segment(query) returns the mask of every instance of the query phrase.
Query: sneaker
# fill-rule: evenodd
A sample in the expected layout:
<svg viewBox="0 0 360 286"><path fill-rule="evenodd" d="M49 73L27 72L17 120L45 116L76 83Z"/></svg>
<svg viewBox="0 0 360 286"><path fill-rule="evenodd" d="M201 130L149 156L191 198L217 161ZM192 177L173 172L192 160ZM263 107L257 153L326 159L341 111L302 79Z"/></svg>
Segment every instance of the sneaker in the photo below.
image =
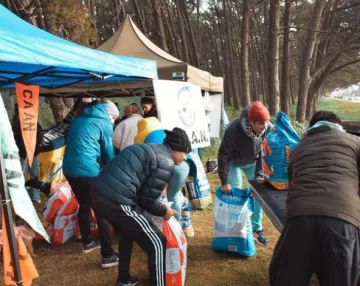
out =
<svg viewBox="0 0 360 286"><path fill-rule="evenodd" d="M99 246L95 241L92 241L92 242L88 244L83 246L82 252L86 254L87 254L95 250L100 248L100 244Z"/></svg>
<svg viewBox="0 0 360 286"><path fill-rule="evenodd" d="M259 230L261 231L253 231L254 238L255 242L261 245L266 246L268 245L268 241L265 235L264 234L263 230Z"/></svg>
<svg viewBox="0 0 360 286"><path fill-rule="evenodd" d="M108 257L102 257L102 260L101 267L104 269L116 266L119 264L119 258L117 253L115 252L114 254ZM128 284L123 284L126 285ZM130 285L132 285L131 283Z"/></svg>
<svg viewBox="0 0 360 286"><path fill-rule="evenodd" d="M117 281L116 286L134 286L138 284L138 279L134 277L130 277L127 282L124 283L119 280Z"/></svg>

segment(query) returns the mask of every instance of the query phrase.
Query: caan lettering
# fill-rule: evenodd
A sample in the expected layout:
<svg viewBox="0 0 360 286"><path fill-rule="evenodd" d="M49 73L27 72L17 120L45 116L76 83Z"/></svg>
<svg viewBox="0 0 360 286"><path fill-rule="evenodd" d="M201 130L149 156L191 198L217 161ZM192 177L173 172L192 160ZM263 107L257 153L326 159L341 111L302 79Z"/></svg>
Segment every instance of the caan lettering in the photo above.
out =
<svg viewBox="0 0 360 286"><path fill-rule="evenodd" d="M26 98L32 99L33 95L32 91L30 90L25 89L23 92L23 97Z"/></svg>

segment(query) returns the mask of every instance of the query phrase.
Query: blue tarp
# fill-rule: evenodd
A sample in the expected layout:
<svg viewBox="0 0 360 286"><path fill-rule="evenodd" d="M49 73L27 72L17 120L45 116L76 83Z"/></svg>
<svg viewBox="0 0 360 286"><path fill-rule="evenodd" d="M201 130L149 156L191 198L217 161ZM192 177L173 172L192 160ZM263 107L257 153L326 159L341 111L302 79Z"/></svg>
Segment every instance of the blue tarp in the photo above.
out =
<svg viewBox="0 0 360 286"><path fill-rule="evenodd" d="M112 54L99 51L76 44L51 34L32 25L21 19L0 4L0 89L5 89L14 88L14 80L26 84L34 84L51 89L76 83L114 82L133 81L147 79L158 79L156 61L135 58Z"/></svg>

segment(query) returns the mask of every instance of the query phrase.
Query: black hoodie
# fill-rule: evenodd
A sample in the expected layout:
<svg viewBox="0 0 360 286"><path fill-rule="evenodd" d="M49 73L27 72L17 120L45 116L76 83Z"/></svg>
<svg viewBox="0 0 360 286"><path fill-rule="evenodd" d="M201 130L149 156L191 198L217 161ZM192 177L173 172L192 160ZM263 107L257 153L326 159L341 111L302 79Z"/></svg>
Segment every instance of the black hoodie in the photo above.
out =
<svg viewBox="0 0 360 286"><path fill-rule="evenodd" d="M225 185L229 183L228 179L229 167L231 163L238 165L244 165L256 162L255 177L262 175L261 150L263 141L266 135L273 125L268 122L266 130L258 140L254 142L252 138L246 133L246 128L249 123L247 117L247 115L250 105L245 108L242 111L239 118L234 119L229 125L226 130L219 149L218 156L218 173L222 185Z"/></svg>

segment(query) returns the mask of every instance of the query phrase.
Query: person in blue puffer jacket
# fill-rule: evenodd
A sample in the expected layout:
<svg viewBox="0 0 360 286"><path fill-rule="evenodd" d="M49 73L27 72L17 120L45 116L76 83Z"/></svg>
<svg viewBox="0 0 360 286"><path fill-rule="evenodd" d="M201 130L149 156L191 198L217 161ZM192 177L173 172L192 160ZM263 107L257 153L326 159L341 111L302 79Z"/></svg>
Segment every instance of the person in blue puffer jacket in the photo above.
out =
<svg viewBox="0 0 360 286"><path fill-rule="evenodd" d="M90 235L90 213L91 209L90 198L90 192L92 187L92 183L99 173L102 167L109 163L114 156L114 149L112 143L113 130L111 120L112 115L113 103L108 101L103 103L96 101L85 105L83 110L71 123L66 139L66 147L63 162L63 172L69 183L79 203L78 219L83 245L82 253L89 253L100 247ZM102 261L101 265L103 269L118 265L118 258L112 247L112 241L109 223L101 217L95 212L97 221L101 248Z"/></svg>
<svg viewBox="0 0 360 286"><path fill-rule="evenodd" d="M120 234L119 247L119 268L117 286L132 286L137 284L137 279L130 276L129 268L133 243L135 242L147 253L151 285L158 286L165 286L166 239L160 230L154 224L147 213L155 216L162 217L167 220L177 213L160 201L161 196L174 171L174 166L184 162L187 153L191 152L191 144L185 131L179 128L175 128L171 131L165 130L166 137L163 144L135 144L125 148L107 165L103 168L95 181L91 197L94 210L112 224Z"/></svg>

